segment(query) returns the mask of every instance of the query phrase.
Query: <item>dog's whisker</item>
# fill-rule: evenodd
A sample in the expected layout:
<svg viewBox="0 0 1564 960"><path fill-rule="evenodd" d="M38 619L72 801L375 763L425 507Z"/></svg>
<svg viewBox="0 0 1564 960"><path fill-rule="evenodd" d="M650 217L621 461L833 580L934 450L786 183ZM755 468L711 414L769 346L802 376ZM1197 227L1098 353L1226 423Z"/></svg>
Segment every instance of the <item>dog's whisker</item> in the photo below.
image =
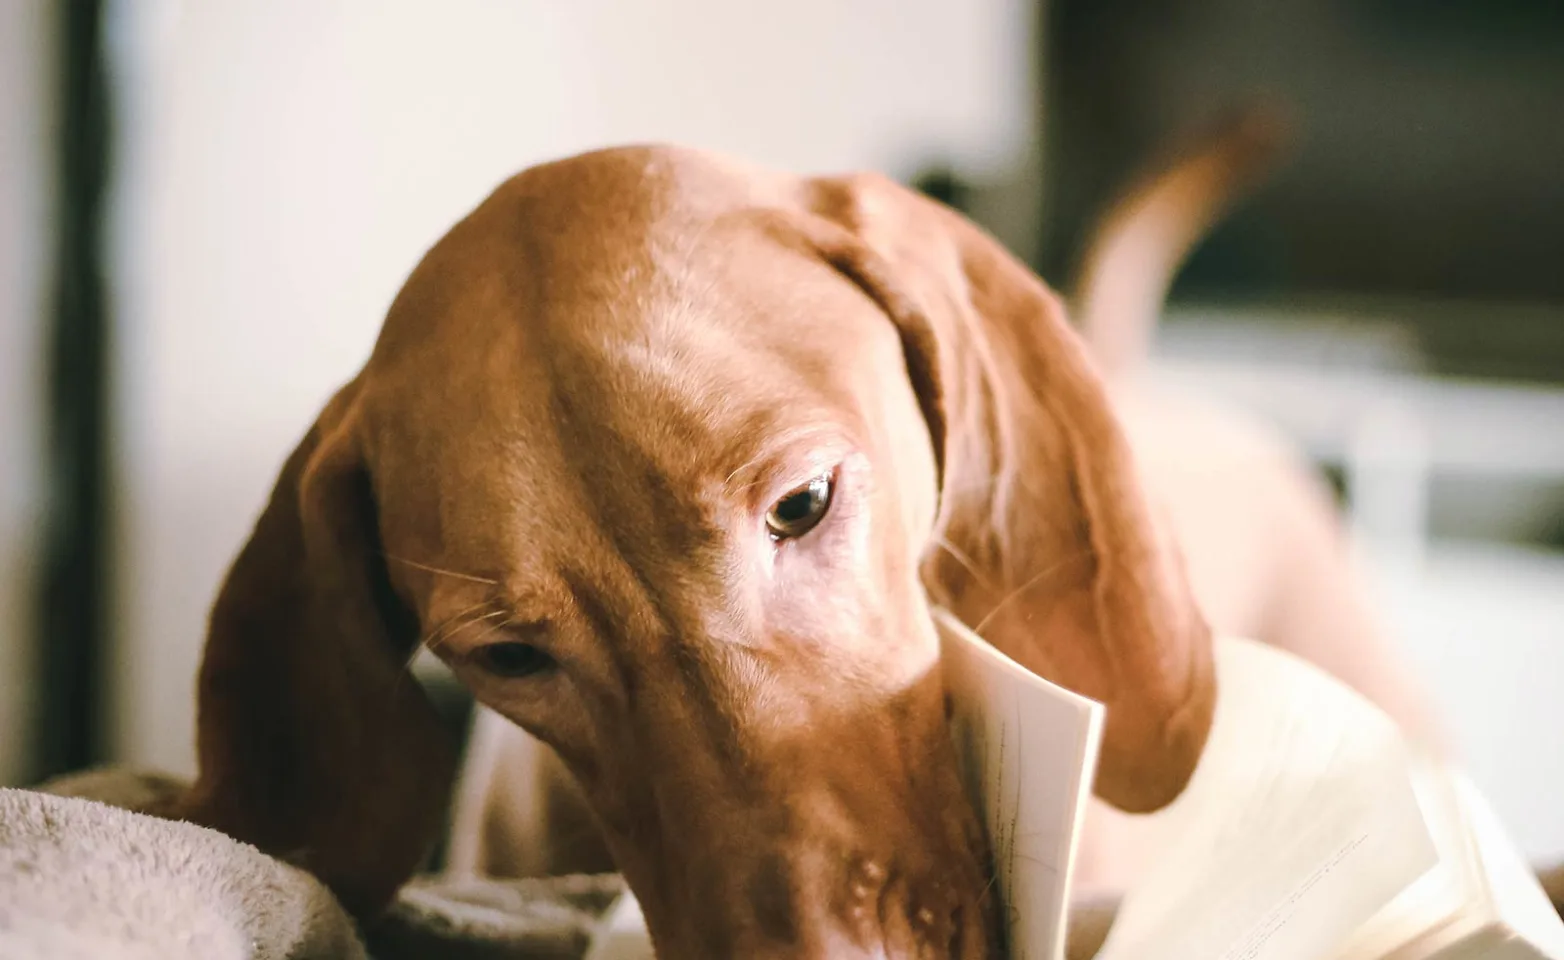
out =
<svg viewBox="0 0 1564 960"><path fill-rule="evenodd" d="M438 645L440 635L447 630L458 627L464 619L494 604L493 598L486 598L448 617L431 627L429 631L419 638L415 646L420 647L432 647Z"/></svg>
<svg viewBox="0 0 1564 960"><path fill-rule="evenodd" d="M992 586L981 573L973 560L953 545L949 540L942 536L937 535L930 539L933 545L943 550L959 563L974 579L983 589L992 591Z"/></svg>
<svg viewBox="0 0 1564 960"><path fill-rule="evenodd" d="M447 576L471 582L495 586L499 585L497 580L469 574L434 566L410 559L386 553L384 555L386 559L423 571L439 575Z"/></svg>
<svg viewBox="0 0 1564 960"><path fill-rule="evenodd" d="M1004 607L1051 576L1060 573L1074 565L1091 559L1091 553L1086 551L1065 557L1043 569L1007 594L973 627L973 632L981 635L982 631Z"/></svg>
<svg viewBox="0 0 1564 960"><path fill-rule="evenodd" d="M761 460L764 456L758 456L750 459L741 464L728 474L724 481L724 487L731 490L734 479L742 472L748 469ZM737 489L744 490L757 485L752 482Z"/></svg>
<svg viewBox="0 0 1564 960"><path fill-rule="evenodd" d="M989 879L980 890L978 895L979 899L987 895L988 893L997 883L999 876L997 869L990 871Z"/></svg>
<svg viewBox="0 0 1564 960"><path fill-rule="evenodd" d="M801 443L812 436L819 436L822 432L816 427L806 425L783 430L767 438L765 448L739 465L726 476L723 482L723 487L731 492L739 492L755 486L753 482L734 489L733 484L736 476L763 461L779 449L793 443Z"/></svg>
<svg viewBox="0 0 1564 960"><path fill-rule="evenodd" d="M496 632L514 624L521 622L519 617L512 616L502 621L492 625L472 641L476 644ZM486 617L481 619L491 619ZM479 622L475 620L473 623Z"/></svg>
<svg viewBox="0 0 1564 960"><path fill-rule="evenodd" d="M452 636L476 620L469 616L495 602L492 600L484 600L442 621L415 642L403 666L404 672L410 671L413 663L422 652L426 650L433 653ZM502 611L495 611L488 616L496 615Z"/></svg>
<svg viewBox="0 0 1564 960"><path fill-rule="evenodd" d="M421 652L427 650L432 653L461 631L477 623L502 615L507 612L502 608L477 616L468 616L496 602L492 599L486 599L453 615L434 627L429 633L415 642L392 686L389 702L392 709L396 708L404 684L411 684L416 689L420 684L413 672L413 666Z"/></svg>
<svg viewBox="0 0 1564 960"><path fill-rule="evenodd" d="M450 630L443 632L440 636L431 638L429 642L424 644L425 649L435 652L442 646L447 644L457 636L469 628L484 622L493 620L506 615L506 611L501 609L477 616L471 617L456 625Z"/></svg>

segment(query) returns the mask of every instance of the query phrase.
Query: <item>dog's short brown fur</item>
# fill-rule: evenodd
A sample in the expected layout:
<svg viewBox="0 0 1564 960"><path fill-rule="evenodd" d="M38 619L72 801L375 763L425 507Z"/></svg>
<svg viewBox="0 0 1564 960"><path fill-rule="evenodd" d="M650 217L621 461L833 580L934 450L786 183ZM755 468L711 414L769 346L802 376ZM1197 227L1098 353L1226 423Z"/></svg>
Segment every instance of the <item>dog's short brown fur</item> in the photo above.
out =
<svg viewBox="0 0 1564 960"><path fill-rule="evenodd" d="M440 828L454 755L404 665L421 641L436 652L484 705L547 743L576 781L614 860L640 898L662 956L987 956L996 936L982 834L956 779L927 601L943 604L1018 661L1109 706L1098 793L1120 809L1155 810L1179 794L1203 747L1215 698L1208 628L1191 597L1177 552L1151 514L1103 386L1053 293L984 234L952 212L875 175L803 180L668 146L602 151L531 169L506 183L428 252L395 302L368 365L328 405L293 456L217 599L200 680L199 781L184 803L187 815L309 866L360 915L372 915L416 867ZM828 513L809 534L774 542L763 519L771 505L817 475L835 479Z"/></svg>

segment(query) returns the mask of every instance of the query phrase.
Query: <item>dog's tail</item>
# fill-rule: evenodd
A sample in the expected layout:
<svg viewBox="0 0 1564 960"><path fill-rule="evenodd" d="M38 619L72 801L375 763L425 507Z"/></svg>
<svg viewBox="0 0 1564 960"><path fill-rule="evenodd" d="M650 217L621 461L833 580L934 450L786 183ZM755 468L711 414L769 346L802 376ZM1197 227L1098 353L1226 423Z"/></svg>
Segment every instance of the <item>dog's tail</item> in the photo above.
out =
<svg viewBox="0 0 1564 960"><path fill-rule="evenodd" d="M1113 376L1134 366L1146 355L1170 286L1183 262L1218 220L1270 172L1285 142L1286 126L1280 114L1268 106L1247 108L1225 119L1187 148L1171 155L1135 181L1113 202L1089 239L1073 288L1072 309L1081 333L1103 371Z"/></svg>

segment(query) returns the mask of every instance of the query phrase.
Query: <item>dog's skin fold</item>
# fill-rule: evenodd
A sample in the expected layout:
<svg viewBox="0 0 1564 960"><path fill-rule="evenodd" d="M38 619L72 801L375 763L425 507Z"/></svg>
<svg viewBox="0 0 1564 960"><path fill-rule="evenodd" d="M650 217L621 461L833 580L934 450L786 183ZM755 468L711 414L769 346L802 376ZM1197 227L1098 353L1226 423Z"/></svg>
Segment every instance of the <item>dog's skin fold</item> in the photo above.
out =
<svg viewBox="0 0 1564 960"><path fill-rule="evenodd" d="M418 864L441 827L454 754L404 665L421 642L438 654L484 705L547 743L577 783L612 858L637 893L661 956L990 956L997 934L982 832L955 776L928 602L940 602L1025 666L1109 705L1098 794L1121 810L1155 810L1178 796L1202 749L1215 701L1208 629L1189 594L1179 558L1152 520L1102 386L1053 293L993 241L954 213L875 175L799 180L685 149L655 146L602 151L530 169L505 184L429 251L393 304L371 360L330 403L290 460L215 604L199 685L199 777L181 812L313 869L359 916L372 917ZM806 533L777 540L768 525L814 477L831 486L824 516Z"/></svg>

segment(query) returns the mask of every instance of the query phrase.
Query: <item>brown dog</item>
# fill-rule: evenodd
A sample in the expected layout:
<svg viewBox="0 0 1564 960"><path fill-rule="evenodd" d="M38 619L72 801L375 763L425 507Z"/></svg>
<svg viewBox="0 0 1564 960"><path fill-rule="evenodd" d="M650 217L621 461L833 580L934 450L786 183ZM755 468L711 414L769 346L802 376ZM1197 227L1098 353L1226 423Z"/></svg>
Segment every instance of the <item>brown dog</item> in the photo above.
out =
<svg viewBox="0 0 1564 960"><path fill-rule="evenodd" d="M1155 810L1179 794L1203 748L1215 697L1209 637L1174 552L1153 523L1103 388L1054 296L1028 271L961 217L878 176L798 180L681 149L650 147L603 151L531 169L505 184L430 250L394 303L367 367L333 399L295 453L217 600L200 680L199 779L185 803L187 815L308 866L362 916L374 913L419 863L440 826L455 759L404 665L421 641L436 652L484 705L549 744L579 784L613 858L640 899L662 956L987 956L996 934L981 832L954 773L928 601L944 604L1016 660L1109 706L1098 793L1123 810Z"/></svg>
<svg viewBox="0 0 1564 960"><path fill-rule="evenodd" d="M1245 109L1150 168L1109 210L1089 243L1071 307L1098 368L1104 372L1115 412L1123 425L1151 503L1174 534L1202 610L1215 629L1287 648L1335 673L1381 705L1415 737L1438 740L1424 697L1376 621L1346 549L1345 538L1327 490L1286 439L1222 406L1150 385L1140 374L1169 286L1181 263L1217 219L1273 166L1286 130L1272 109ZM568 771L530 735L490 711L479 712L452 819L450 867L453 871L522 877L611 868L610 856ZM1133 879L1141 865L1134 845L1120 842L1119 817L1108 804L1093 807L1077 875L1083 895L1113 895Z"/></svg>

